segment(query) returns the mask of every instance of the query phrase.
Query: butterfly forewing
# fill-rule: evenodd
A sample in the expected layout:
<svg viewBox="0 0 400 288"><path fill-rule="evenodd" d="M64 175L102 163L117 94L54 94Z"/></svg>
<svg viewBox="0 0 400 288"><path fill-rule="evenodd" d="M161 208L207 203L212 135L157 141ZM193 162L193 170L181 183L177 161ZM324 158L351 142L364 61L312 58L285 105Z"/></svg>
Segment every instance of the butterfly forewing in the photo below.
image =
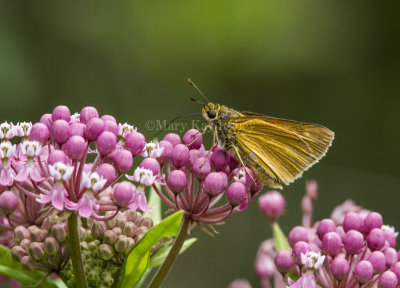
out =
<svg viewBox="0 0 400 288"><path fill-rule="evenodd" d="M269 179L288 185L296 179L301 176L302 172L306 170L324 156L334 137L334 133L328 129L319 125L275 118L263 116L250 116L230 118L236 135L237 143L239 150L246 156L248 164L254 168L256 176L263 183L271 186ZM276 182L276 187L281 186Z"/></svg>

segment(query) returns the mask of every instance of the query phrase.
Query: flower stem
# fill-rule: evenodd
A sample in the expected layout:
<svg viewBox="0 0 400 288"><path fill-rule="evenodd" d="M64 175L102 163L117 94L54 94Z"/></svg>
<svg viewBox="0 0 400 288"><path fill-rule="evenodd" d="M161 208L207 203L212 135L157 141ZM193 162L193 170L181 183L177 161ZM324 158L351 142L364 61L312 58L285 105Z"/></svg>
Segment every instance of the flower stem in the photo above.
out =
<svg viewBox="0 0 400 288"><path fill-rule="evenodd" d="M190 218L183 216L181 226L178 234L175 240L167 257L155 276L149 286L149 288L156 288L160 287L163 282L170 271L176 260L187 236L188 229Z"/></svg>
<svg viewBox="0 0 400 288"><path fill-rule="evenodd" d="M83 267L82 257L81 253L80 244L79 233L78 216L73 212L68 219L69 242L71 259L73 268L73 272L75 276L76 282L76 287L88 288L85 273Z"/></svg>

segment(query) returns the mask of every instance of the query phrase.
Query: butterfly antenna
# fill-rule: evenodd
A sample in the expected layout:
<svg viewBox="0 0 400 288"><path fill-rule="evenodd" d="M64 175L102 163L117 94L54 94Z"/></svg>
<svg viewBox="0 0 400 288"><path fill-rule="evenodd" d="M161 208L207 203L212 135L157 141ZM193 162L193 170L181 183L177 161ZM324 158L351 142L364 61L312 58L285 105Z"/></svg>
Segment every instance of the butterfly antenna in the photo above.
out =
<svg viewBox="0 0 400 288"><path fill-rule="evenodd" d="M186 114L178 116L174 118L170 121L159 131L154 135L150 138L152 139L159 135L161 133L165 130L166 130L169 125L179 119L184 117L195 116L201 115L203 113L192 113L190 114Z"/></svg>
<svg viewBox="0 0 400 288"><path fill-rule="evenodd" d="M188 81L189 85L190 85L196 89L199 93L207 102L208 103L210 103L211 102L196 85L189 77Z"/></svg>

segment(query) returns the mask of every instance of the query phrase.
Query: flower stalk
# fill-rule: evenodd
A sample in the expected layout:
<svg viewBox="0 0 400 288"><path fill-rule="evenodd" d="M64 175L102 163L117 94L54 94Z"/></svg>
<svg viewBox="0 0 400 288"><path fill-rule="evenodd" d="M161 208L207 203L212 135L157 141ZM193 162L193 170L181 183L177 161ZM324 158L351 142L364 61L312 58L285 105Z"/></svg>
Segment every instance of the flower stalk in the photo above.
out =
<svg viewBox="0 0 400 288"><path fill-rule="evenodd" d="M188 230L189 226L190 218L183 216L181 226L178 234L175 240L167 257L155 276L151 283L150 282L149 288L156 288L160 287L173 266L185 241L188 234Z"/></svg>
<svg viewBox="0 0 400 288"><path fill-rule="evenodd" d="M78 216L73 212L68 219L69 241L70 249L70 253L73 270L75 276L77 287L87 288L88 287L86 278L83 266L82 256L80 246L79 233Z"/></svg>

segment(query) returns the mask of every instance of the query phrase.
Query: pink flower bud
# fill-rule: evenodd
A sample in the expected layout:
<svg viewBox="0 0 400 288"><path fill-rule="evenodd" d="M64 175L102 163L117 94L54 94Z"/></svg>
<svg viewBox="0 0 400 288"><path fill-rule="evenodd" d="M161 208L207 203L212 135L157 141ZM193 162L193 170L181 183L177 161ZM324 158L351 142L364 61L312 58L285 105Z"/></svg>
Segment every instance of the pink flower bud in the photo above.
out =
<svg viewBox="0 0 400 288"><path fill-rule="evenodd" d="M107 155L116 149L117 139L116 135L111 132L107 131L103 131L98 137L96 142L96 146L99 152L103 155Z"/></svg>
<svg viewBox="0 0 400 288"><path fill-rule="evenodd" d="M86 123L91 119L94 118L98 118L99 116L99 115L96 108L89 106L83 108L80 113L80 122L85 124Z"/></svg>
<svg viewBox="0 0 400 288"><path fill-rule="evenodd" d="M372 251L379 250L383 247L385 243L384 232L379 228L373 228L369 233L367 238L367 242L368 246L371 250Z"/></svg>
<svg viewBox="0 0 400 288"><path fill-rule="evenodd" d="M104 122L99 118L92 118L86 122L86 129L85 134L87 139L91 141L95 141L100 134L104 131Z"/></svg>
<svg viewBox="0 0 400 288"><path fill-rule="evenodd" d="M260 196L258 200L259 208L270 221L276 221L282 214L284 210L285 204L285 200L281 194L279 192L275 191L270 191Z"/></svg>
<svg viewBox="0 0 400 288"><path fill-rule="evenodd" d="M345 216L343 223L343 227L345 232L347 232L350 230L356 230L360 232L364 231L363 230L363 222L361 218L357 213L353 212L348 212Z"/></svg>
<svg viewBox="0 0 400 288"><path fill-rule="evenodd" d="M48 159L48 164L53 165L58 162L63 162L61 163L67 164L68 160L68 159L65 153L61 150L54 150L49 154Z"/></svg>
<svg viewBox="0 0 400 288"><path fill-rule="evenodd" d="M368 261L366 260L360 260L362 261L358 262L355 268L354 273L355 276L357 281L360 283L365 283L372 278L373 274L373 268L372 264Z"/></svg>
<svg viewBox="0 0 400 288"><path fill-rule="evenodd" d="M368 233L373 229L376 228L381 228L383 223L383 221L382 217L379 213L375 212L372 212L368 214L368 215L364 220L364 225Z"/></svg>
<svg viewBox="0 0 400 288"><path fill-rule="evenodd" d="M188 145L188 147L190 150L194 149L198 149L201 147L202 143L202 135L198 130L194 129L191 129L187 131L183 137L183 144Z"/></svg>
<svg viewBox="0 0 400 288"><path fill-rule="evenodd" d="M18 206L18 198L13 191L5 191L0 194L0 211L3 213L8 216L14 212Z"/></svg>
<svg viewBox="0 0 400 288"><path fill-rule="evenodd" d="M164 149L160 157L157 158L158 162L159 160L160 165L163 165L169 161L171 157L171 155L173 148L172 144L170 142L162 140L162 141L159 142L159 147ZM197 150L192 150L195 151Z"/></svg>
<svg viewBox="0 0 400 288"><path fill-rule="evenodd" d="M393 266L398 260L398 255L397 251L393 248L391 247L387 247L383 252L385 256L386 260L386 265L389 267Z"/></svg>
<svg viewBox="0 0 400 288"><path fill-rule="evenodd" d="M273 277L275 273L275 269L273 260L272 260L271 256L268 255L264 253L260 253L257 257L255 261L255 271L257 275L260 279L268 279Z"/></svg>
<svg viewBox="0 0 400 288"><path fill-rule="evenodd" d="M383 272L386 268L386 259L384 254L380 251L374 251L369 255L367 260L371 263L374 269L374 272L379 274Z"/></svg>
<svg viewBox="0 0 400 288"><path fill-rule="evenodd" d="M159 168L160 170L159 164L157 160L153 158L147 158L143 159L139 166L139 167L151 170L153 173L153 175L158 175L159 173Z"/></svg>
<svg viewBox="0 0 400 288"><path fill-rule="evenodd" d="M221 171L225 169L228 166L229 162L229 156L227 152L221 147L218 147L218 148L214 150L211 156L211 163L215 170L217 171Z"/></svg>
<svg viewBox="0 0 400 288"><path fill-rule="evenodd" d="M211 172L211 167L209 159L208 159L201 157L199 158L197 158L193 164L192 170L193 174L197 179L202 180Z"/></svg>
<svg viewBox="0 0 400 288"><path fill-rule="evenodd" d="M108 131L113 133L116 136L118 136L119 128L114 118L114 121L110 120L104 120L102 116L101 120L103 120L104 124L104 131Z"/></svg>
<svg viewBox="0 0 400 288"><path fill-rule="evenodd" d="M86 152L86 148L87 144L84 138L80 136L73 136L68 139L68 140L62 147L63 150L70 158L74 160L78 160L82 158Z"/></svg>
<svg viewBox="0 0 400 288"><path fill-rule="evenodd" d="M52 123L52 114L46 113L48 114L43 114L40 119L40 123L42 123L46 125L49 130L51 129Z"/></svg>
<svg viewBox="0 0 400 288"><path fill-rule="evenodd" d="M123 182L115 184L114 186L113 193L113 198L116 204L117 205L121 207L126 207L129 205L134 193L134 187L131 183L127 181L123 181Z"/></svg>
<svg viewBox="0 0 400 288"><path fill-rule="evenodd" d="M127 150L122 149L113 153L113 160L118 171L122 173L126 173L127 172L132 168L133 162L133 158L131 152L130 152Z"/></svg>
<svg viewBox="0 0 400 288"><path fill-rule="evenodd" d="M133 156L136 156L141 154L146 144L146 142L145 138L142 133L136 132L132 132L134 133L127 133L125 137L125 143L126 149L127 149L131 152Z"/></svg>
<svg viewBox="0 0 400 288"><path fill-rule="evenodd" d="M178 134L172 133L168 133L170 134L166 134L163 139L165 141L167 141L171 143L174 148L177 145L182 143L181 140L180 136Z"/></svg>
<svg viewBox="0 0 400 288"><path fill-rule="evenodd" d="M292 256L290 251L284 250L282 250L278 252L275 257L275 263L278 270L282 273L286 273L290 271L294 266L293 256Z"/></svg>
<svg viewBox="0 0 400 288"><path fill-rule="evenodd" d="M177 194L181 192L185 187L187 183L187 177L185 173L183 171L179 170L175 170L171 172L170 172L167 180L167 184L169 188L173 193Z"/></svg>
<svg viewBox="0 0 400 288"><path fill-rule="evenodd" d="M173 149L173 150L171 154L171 160L173 165L178 169L185 166L190 160L190 154L189 150L185 145L181 144L177 144ZM166 134L169 135L171 134Z"/></svg>
<svg viewBox="0 0 400 288"><path fill-rule="evenodd" d="M295 244L296 243L300 241L308 242L308 230L301 226L295 226L290 232L288 238L290 246L293 247Z"/></svg>
<svg viewBox="0 0 400 288"><path fill-rule="evenodd" d="M329 232L325 234L322 241L322 247L323 251L332 256L336 255L339 252L341 248L342 244L341 238L338 233L334 232Z"/></svg>
<svg viewBox="0 0 400 288"><path fill-rule="evenodd" d="M292 253L294 257L294 262L299 265L302 265L301 256L301 254L307 255L307 252L311 251L311 246L307 243L303 241L300 241L296 243L293 248Z"/></svg>
<svg viewBox="0 0 400 288"><path fill-rule="evenodd" d="M114 166L108 163L102 163L96 170L96 172L105 179L107 180L107 184L109 184L113 182L116 178L116 172Z"/></svg>
<svg viewBox="0 0 400 288"><path fill-rule="evenodd" d="M43 144L45 142L49 139L50 133L48 128L45 124L38 122L39 123L35 123L31 128L31 129L29 137L32 141L33 140L37 141Z"/></svg>
<svg viewBox="0 0 400 288"><path fill-rule="evenodd" d="M334 277L338 280L343 280L348 274L350 270L350 266L348 262L344 257L338 256L332 260L331 267L331 271Z"/></svg>
<svg viewBox="0 0 400 288"><path fill-rule="evenodd" d="M104 115L100 117L103 121L111 121L117 124L117 122L115 118L116 117L114 117L111 115Z"/></svg>
<svg viewBox="0 0 400 288"><path fill-rule="evenodd" d="M222 193L227 188L228 184L228 179L227 175L222 172L211 172L205 178L203 186L206 193L211 197L217 196L218 195Z"/></svg>
<svg viewBox="0 0 400 288"><path fill-rule="evenodd" d="M86 125L82 123L75 122L70 124L70 136L74 136L75 135L83 137L85 137L85 135Z"/></svg>
<svg viewBox="0 0 400 288"><path fill-rule="evenodd" d="M398 280L396 274L391 271L386 271L379 277L378 286L380 288L396 288L398 284Z"/></svg>
<svg viewBox="0 0 400 288"><path fill-rule="evenodd" d="M232 206L236 206L241 205L244 201L248 200L247 191L245 185L239 182L233 182L228 188L226 194L228 200Z"/></svg>
<svg viewBox="0 0 400 288"><path fill-rule="evenodd" d="M343 238L343 241L344 247L349 253L354 254L358 254L364 247L365 246L364 239L363 235L359 232L355 230L351 230L347 232Z"/></svg>
<svg viewBox="0 0 400 288"><path fill-rule="evenodd" d="M66 142L69 136L69 125L67 121L63 120L58 120L54 121L51 127L51 135L57 143L62 144Z"/></svg>
<svg viewBox="0 0 400 288"><path fill-rule="evenodd" d="M329 232L335 232L336 230L336 226L333 220L329 219L323 219L318 223L317 232L318 238L322 241L324 235Z"/></svg>
<svg viewBox="0 0 400 288"><path fill-rule="evenodd" d="M52 121L54 122L59 119L64 120L68 122L70 121L71 114L69 109L67 106L61 105L56 107L55 107L52 113Z"/></svg>

